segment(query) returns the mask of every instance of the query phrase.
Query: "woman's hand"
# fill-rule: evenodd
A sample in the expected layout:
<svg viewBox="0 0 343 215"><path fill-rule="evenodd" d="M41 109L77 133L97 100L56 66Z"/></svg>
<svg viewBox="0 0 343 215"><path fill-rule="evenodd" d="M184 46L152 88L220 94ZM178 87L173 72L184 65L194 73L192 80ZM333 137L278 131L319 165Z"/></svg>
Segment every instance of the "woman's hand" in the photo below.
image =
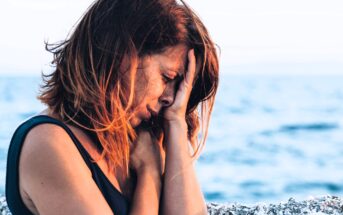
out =
<svg viewBox="0 0 343 215"><path fill-rule="evenodd" d="M138 135L136 141L131 145L130 162L131 166L133 167L136 172L138 176L143 173L149 172L153 174L157 174L160 177L164 172L165 154L162 144L152 133L152 132L142 128L139 128L137 135Z"/></svg>
<svg viewBox="0 0 343 215"><path fill-rule="evenodd" d="M193 48L188 53L188 68L185 77L180 84L178 89L176 93L175 99L173 103L170 107L166 108L164 114L164 119L169 122L181 120L181 121L185 121L185 117L187 106L193 85L193 82L196 71L196 61Z"/></svg>

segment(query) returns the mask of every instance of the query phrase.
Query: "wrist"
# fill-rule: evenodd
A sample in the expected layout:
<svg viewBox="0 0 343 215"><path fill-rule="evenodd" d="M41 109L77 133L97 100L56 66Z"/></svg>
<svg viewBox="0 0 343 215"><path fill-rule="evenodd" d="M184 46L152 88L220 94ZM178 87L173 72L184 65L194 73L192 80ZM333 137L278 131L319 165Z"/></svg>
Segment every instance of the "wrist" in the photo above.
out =
<svg viewBox="0 0 343 215"><path fill-rule="evenodd" d="M178 128L185 129L183 130L187 131L187 124L185 118L172 118L174 119L165 120L164 123L165 128L177 127Z"/></svg>
<svg viewBox="0 0 343 215"><path fill-rule="evenodd" d="M149 182L149 183L153 184L157 191L161 191L160 190L162 186L162 177L157 171L151 170L146 169L146 170L138 172L137 173L137 180L141 182Z"/></svg>
<svg viewBox="0 0 343 215"><path fill-rule="evenodd" d="M165 130L164 136L165 134L164 139L166 147L166 151L169 156L171 156L176 159L177 158L184 159L190 156L188 142L188 128L187 124L185 120L174 120L172 121L165 121L164 124L164 132Z"/></svg>
<svg viewBox="0 0 343 215"><path fill-rule="evenodd" d="M146 166L142 166L136 170L137 177L144 177L148 175L156 179L160 179L161 177L160 171L158 171L158 169L154 167Z"/></svg>

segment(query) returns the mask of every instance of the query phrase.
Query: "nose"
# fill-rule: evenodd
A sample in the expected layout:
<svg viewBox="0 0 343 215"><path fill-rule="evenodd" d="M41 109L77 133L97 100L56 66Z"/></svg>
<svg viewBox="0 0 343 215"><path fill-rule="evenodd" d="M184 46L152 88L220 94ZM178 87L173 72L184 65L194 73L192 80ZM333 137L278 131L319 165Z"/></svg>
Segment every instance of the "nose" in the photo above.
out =
<svg viewBox="0 0 343 215"><path fill-rule="evenodd" d="M159 99L159 101L163 108L164 107L168 107L172 105L174 101L175 95L175 83L171 83L166 86L166 87Z"/></svg>

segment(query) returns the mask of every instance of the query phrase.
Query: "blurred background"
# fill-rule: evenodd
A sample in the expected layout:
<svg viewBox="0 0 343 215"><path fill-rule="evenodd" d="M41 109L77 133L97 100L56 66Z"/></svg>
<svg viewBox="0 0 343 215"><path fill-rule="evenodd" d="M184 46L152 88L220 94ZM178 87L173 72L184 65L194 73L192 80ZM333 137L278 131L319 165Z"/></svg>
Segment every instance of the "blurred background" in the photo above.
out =
<svg viewBox="0 0 343 215"><path fill-rule="evenodd" d="M249 203L286 201L290 196L300 200L327 194L343 196L343 188L343 109L343 0L291 0L285 1L263 0L225 0L185 0L202 19L221 50L220 58L221 64L220 85L211 121L207 143L196 167L198 176L207 201ZM1 28L0 41L0 193L4 194L7 152L10 139L15 129L21 122L44 108L36 99L41 79L40 72L49 73L52 69L49 64L53 56L44 50L44 41L53 42L64 40L92 1L88 0L29 0L0 0L0 24Z"/></svg>

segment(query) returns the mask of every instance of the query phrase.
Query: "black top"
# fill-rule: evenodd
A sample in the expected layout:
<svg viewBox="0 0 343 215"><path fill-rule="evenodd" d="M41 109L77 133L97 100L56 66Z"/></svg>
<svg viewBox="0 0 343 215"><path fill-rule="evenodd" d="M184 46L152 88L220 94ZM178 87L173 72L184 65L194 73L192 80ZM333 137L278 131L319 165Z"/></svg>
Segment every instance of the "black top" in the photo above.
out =
<svg viewBox="0 0 343 215"><path fill-rule="evenodd" d="M11 140L8 152L7 163L5 196L6 194L7 203L10 210L14 215L20 214L21 215L32 215L32 214L22 201L19 190L19 159L22 145L29 130L40 124L49 123L57 125L63 128L68 134L78 149L84 160L92 173L92 177L102 193L108 204L111 208L115 215L121 215L128 214L129 210L129 200L113 186L109 180L96 163L90 161L93 159L91 157L69 128L62 122L48 116L42 115L35 116L22 123L16 130Z"/></svg>

